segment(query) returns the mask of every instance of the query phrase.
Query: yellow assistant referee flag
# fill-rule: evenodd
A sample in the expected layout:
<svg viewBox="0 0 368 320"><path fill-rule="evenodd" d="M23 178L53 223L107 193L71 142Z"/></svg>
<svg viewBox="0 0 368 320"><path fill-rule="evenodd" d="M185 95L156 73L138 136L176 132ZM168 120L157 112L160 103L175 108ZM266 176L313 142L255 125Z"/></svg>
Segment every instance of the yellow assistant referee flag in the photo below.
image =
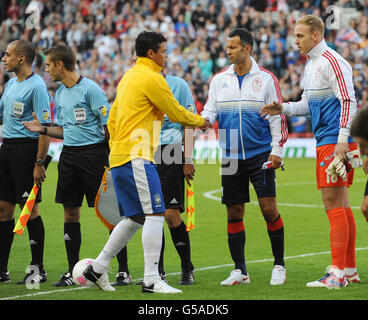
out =
<svg viewBox="0 0 368 320"><path fill-rule="evenodd" d="M32 189L30 194L23 208L16 225L13 231L15 233L22 235L25 228L28 220L33 208L39 188L36 184L35 184Z"/></svg>
<svg viewBox="0 0 368 320"><path fill-rule="evenodd" d="M195 226L195 203L194 186L192 181L190 187L186 182L186 231L191 231Z"/></svg>

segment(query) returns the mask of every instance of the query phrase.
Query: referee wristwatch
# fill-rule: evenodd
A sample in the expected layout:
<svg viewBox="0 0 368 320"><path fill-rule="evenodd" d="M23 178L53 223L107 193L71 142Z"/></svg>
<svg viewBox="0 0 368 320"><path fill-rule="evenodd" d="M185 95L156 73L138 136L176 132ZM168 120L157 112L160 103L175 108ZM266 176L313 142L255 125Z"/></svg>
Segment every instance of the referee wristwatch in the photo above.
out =
<svg viewBox="0 0 368 320"><path fill-rule="evenodd" d="M40 166L44 165L45 161L44 159L40 159L40 158L36 160L36 164L39 166Z"/></svg>

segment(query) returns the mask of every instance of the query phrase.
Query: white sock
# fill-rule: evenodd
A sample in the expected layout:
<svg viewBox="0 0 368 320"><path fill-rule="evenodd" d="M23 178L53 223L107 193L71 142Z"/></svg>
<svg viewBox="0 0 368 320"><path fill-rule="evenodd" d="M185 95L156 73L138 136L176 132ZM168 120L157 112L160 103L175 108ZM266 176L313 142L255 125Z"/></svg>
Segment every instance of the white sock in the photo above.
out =
<svg viewBox="0 0 368 320"><path fill-rule="evenodd" d="M146 215L144 225L142 231L142 242L144 253L144 260L145 264L144 277L143 281L147 287L148 286L151 285L156 278L159 277L158 266L160 255L161 248L162 244L162 236L164 220L164 216Z"/></svg>
<svg viewBox="0 0 368 320"><path fill-rule="evenodd" d="M345 271L345 275L350 276L354 275L357 271L357 268L345 268L344 271Z"/></svg>
<svg viewBox="0 0 368 320"><path fill-rule="evenodd" d="M93 264L93 270L98 273L104 273L107 269L112 258L118 254L129 242L134 235L142 226L141 224L135 222L129 218L125 218L116 225L103 249Z"/></svg>
<svg viewBox="0 0 368 320"><path fill-rule="evenodd" d="M341 279L342 278L345 276L345 271L343 270L341 270L337 268L331 267L330 269L330 273L334 273L335 276Z"/></svg>

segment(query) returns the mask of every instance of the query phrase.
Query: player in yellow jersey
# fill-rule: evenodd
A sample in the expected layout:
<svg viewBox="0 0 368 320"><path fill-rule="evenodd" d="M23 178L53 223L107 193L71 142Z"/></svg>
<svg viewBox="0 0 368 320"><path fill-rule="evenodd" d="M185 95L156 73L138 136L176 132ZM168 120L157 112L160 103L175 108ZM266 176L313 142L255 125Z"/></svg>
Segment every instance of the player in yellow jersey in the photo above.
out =
<svg viewBox="0 0 368 320"><path fill-rule="evenodd" d="M193 127L199 126L203 131L210 127L209 121L181 107L173 95L168 84L160 72L165 65L167 57L165 37L158 33L145 31L138 35L135 45L137 60L136 65L125 73L117 88L117 94L111 109L108 124L110 135L110 165L120 213L126 217L115 227L102 251L93 264L88 267L84 272L85 277L95 283L103 290L114 291L108 280L106 271L112 258L125 246L143 224L142 238L145 266L142 292L163 293L180 293L181 291L170 286L159 277L158 266L161 247L165 208L160 182L153 156L158 146L163 117L165 113L172 122L176 122Z"/></svg>

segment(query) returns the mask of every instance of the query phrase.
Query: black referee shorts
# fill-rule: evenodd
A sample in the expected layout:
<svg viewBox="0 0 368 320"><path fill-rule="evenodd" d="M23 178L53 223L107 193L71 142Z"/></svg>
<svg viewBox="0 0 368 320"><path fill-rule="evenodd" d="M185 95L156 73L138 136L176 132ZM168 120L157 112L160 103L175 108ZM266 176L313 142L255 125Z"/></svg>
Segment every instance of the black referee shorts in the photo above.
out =
<svg viewBox="0 0 368 320"><path fill-rule="evenodd" d="M0 200L14 204L19 203L25 203L34 185L34 179L33 174L38 148L38 139L24 138L4 139L0 149ZM36 196L36 202L40 202L42 200L41 187Z"/></svg>
<svg viewBox="0 0 368 320"><path fill-rule="evenodd" d="M182 163L178 163L166 164L162 156L165 155L164 148L165 150L166 145L162 145L158 147L161 148L161 153L155 153L155 159L158 173L160 178L161 184L164 199L165 209L178 209L181 213L185 211L184 194L184 178L183 167ZM174 148L170 145L168 145L171 149L170 155L173 157L173 150L181 150L181 144L179 149L178 148ZM162 159L156 159L160 155Z"/></svg>
<svg viewBox="0 0 368 320"><path fill-rule="evenodd" d="M250 202L249 187L249 181L251 181L257 195L257 198L272 197L276 197L276 193L275 170L273 169L261 170L263 163L267 161L269 156L269 152L265 152L250 159L245 160L231 159L231 162L238 161L237 170L233 175L226 175L222 174L222 203L228 205L242 204L243 203ZM231 164L227 163L228 164L222 164L222 171Z"/></svg>
<svg viewBox="0 0 368 320"><path fill-rule="evenodd" d="M367 180L365 188L364 196L368 196L368 180Z"/></svg>
<svg viewBox="0 0 368 320"><path fill-rule="evenodd" d="M105 168L108 166L108 149L105 143L91 145L74 147L68 146L64 146L60 155L58 166L58 178L56 196L56 203L61 203L67 206L78 207L82 206L84 195L85 195L89 207L93 207L96 195L100 185Z"/></svg>

